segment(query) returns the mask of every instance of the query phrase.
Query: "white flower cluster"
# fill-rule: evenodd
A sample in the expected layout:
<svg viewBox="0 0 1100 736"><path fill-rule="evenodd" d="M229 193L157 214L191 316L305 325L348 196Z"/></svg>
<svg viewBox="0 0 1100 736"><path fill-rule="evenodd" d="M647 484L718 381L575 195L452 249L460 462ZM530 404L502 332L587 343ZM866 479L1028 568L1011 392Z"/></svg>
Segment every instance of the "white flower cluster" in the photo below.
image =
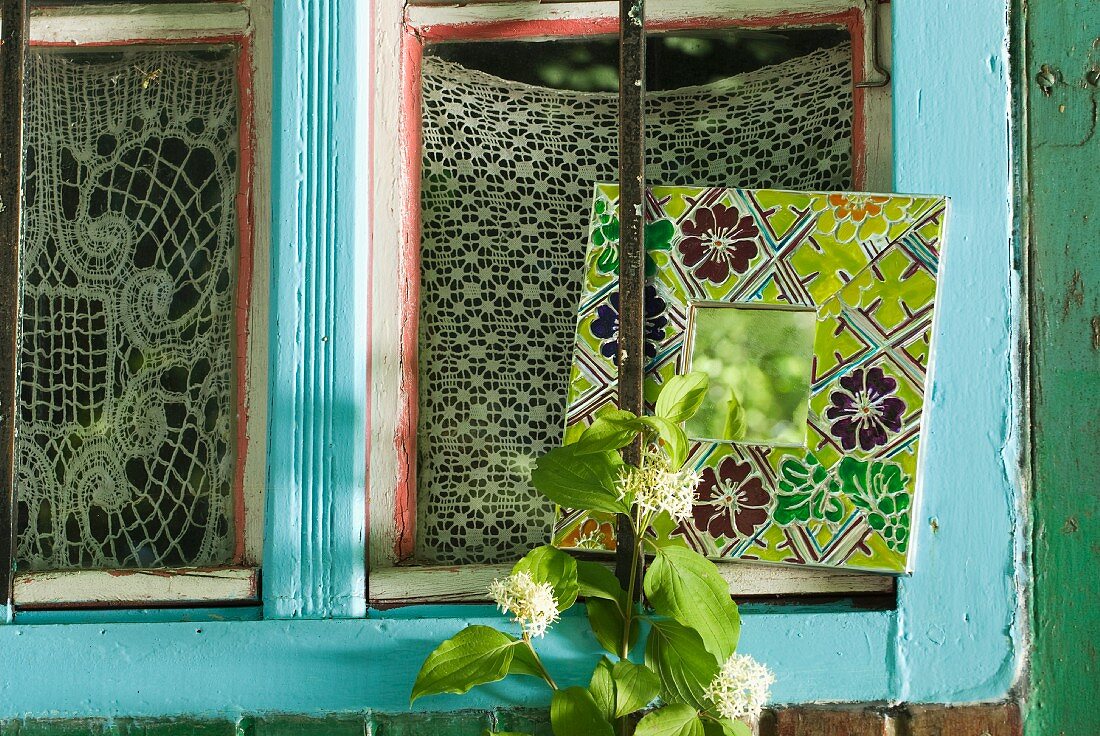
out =
<svg viewBox="0 0 1100 736"><path fill-rule="evenodd" d="M767 667L757 662L751 656L734 654L725 663L705 692L706 697L713 701L720 716L727 719L752 719L757 718L770 695L770 687L774 681L774 676Z"/></svg>
<svg viewBox="0 0 1100 736"><path fill-rule="evenodd" d="M551 583L536 583L528 573L522 571L501 579L496 579L490 584L489 595L498 605L502 612L513 614L513 621L521 625L525 634L531 637L540 637L544 635L551 624L558 620L560 614Z"/></svg>
<svg viewBox="0 0 1100 736"><path fill-rule="evenodd" d="M646 514L664 511L677 520L684 520L690 517L697 487L701 478L699 474L689 469L673 470L666 456L658 450L648 449L639 468L628 466L624 468L618 481L620 499L632 496L634 503Z"/></svg>

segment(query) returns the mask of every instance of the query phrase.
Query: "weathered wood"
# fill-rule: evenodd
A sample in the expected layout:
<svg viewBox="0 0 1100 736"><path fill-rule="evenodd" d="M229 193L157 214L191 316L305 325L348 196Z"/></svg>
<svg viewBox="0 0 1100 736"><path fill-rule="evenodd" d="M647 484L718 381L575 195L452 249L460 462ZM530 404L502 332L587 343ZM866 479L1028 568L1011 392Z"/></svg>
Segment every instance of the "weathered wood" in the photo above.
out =
<svg viewBox="0 0 1100 736"><path fill-rule="evenodd" d="M870 710L848 708L829 708L799 707L774 711L774 718L762 718L759 732L760 736L887 736L887 719L882 713Z"/></svg>
<svg viewBox="0 0 1100 736"><path fill-rule="evenodd" d="M1020 0L1016 8L1025 18L1025 68L1018 70L1018 100L1025 100L1026 172L1024 177L1028 252L1031 362L1030 366L1033 526L1033 579L1031 686L1026 727L1031 736L1100 734L1100 710L1093 697L1100 691L1100 662L1095 641L1100 625L1096 596L1100 586L1100 450L1100 249L1100 177L1100 137L1097 133L1097 107L1100 97L1100 4L1092 0Z"/></svg>
<svg viewBox="0 0 1100 736"><path fill-rule="evenodd" d="M235 3L207 3L193 6L135 5L120 6L116 4L100 6L43 8L33 10L30 15L28 37L32 43L65 44L75 45L89 42L104 43L142 39L180 40L229 36L244 33L249 29L250 15L248 7Z"/></svg>
<svg viewBox="0 0 1100 736"><path fill-rule="evenodd" d="M511 565L467 565L469 566L403 567L372 570L369 583L370 605L377 607L433 603L475 603L487 601L486 591L491 580L509 574ZM836 570L782 567L739 562L719 564L719 569L729 584L732 596L739 599L785 596L821 595L826 596L887 596L893 593L895 580L891 577Z"/></svg>
<svg viewBox="0 0 1100 736"><path fill-rule="evenodd" d="M619 172L620 268L618 290L619 308L618 331L618 408L641 416L644 412L643 388L645 367L645 244L644 240L645 210L645 134L644 125L646 78L645 0L621 0L619 7L620 44L619 65ZM624 589L641 591L630 579L640 580L641 571L632 565L637 540L630 520L620 515L617 526L616 575ZM644 449L640 438L623 450L623 458L628 464L640 465Z"/></svg>
<svg viewBox="0 0 1100 736"><path fill-rule="evenodd" d="M114 607L154 607L189 603L240 602L257 600L259 592L259 568L178 568L159 570L91 570L21 573L14 577L14 601L19 610L39 610L93 606Z"/></svg>
<svg viewBox="0 0 1100 736"><path fill-rule="evenodd" d="M0 283L3 287L0 291L0 603L11 603L15 543L14 442L17 399L16 370L19 303L19 248L22 187L22 135L24 68L26 41L26 0L0 0Z"/></svg>
<svg viewBox="0 0 1100 736"><path fill-rule="evenodd" d="M1020 736L1022 729L1019 706L1009 703L946 708L934 706L909 706L904 728L899 736Z"/></svg>

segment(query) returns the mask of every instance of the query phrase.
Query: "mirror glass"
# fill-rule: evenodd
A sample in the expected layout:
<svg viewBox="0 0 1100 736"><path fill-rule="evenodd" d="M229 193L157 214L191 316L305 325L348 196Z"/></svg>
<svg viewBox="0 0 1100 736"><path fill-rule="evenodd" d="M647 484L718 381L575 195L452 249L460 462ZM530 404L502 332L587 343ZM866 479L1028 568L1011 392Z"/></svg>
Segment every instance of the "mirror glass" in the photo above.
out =
<svg viewBox="0 0 1100 736"><path fill-rule="evenodd" d="M816 319L816 312L811 309L754 305L704 304L692 305L689 327L690 370L701 370L711 378L708 394L700 411L687 423L686 430L691 439L743 442L753 444L801 446L805 444Z"/></svg>

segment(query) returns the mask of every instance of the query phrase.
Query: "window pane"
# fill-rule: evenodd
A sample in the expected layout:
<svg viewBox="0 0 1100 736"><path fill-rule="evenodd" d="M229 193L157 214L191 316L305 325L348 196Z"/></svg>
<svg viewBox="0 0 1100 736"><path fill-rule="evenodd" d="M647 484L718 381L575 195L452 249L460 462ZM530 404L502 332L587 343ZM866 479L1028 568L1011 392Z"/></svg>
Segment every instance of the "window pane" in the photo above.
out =
<svg viewBox="0 0 1100 736"><path fill-rule="evenodd" d="M238 118L234 48L176 49L32 52L28 58L25 215L22 244L21 408L17 438L18 562L21 569L145 567L228 563L234 554L235 375L233 341L237 262Z"/></svg>
<svg viewBox="0 0 1100 736"><path fill-rule="evenodd" d="M566 397L593 185L617 179L617 109L614 40L468 43L436 46L424 61L423 120L418 555L424 562L467 563L507 561L548 540L554 511L528 484L532 459L562 441ZM849 188L852 174L851 46L843 32L830 29L774 34L683 35L654 38L653 87L647 121L650 184L828 189Z"/></svg>

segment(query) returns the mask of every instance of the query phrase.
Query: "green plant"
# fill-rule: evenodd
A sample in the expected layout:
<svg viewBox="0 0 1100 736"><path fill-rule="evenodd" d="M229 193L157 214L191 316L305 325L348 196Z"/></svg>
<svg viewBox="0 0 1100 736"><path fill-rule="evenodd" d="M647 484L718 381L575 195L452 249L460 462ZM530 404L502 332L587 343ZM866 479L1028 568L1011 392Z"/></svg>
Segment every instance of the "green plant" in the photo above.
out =
<svg viewBox="0 0 1100 736"><path fill-rule="evenodd" d="M607 736L630 733L640 736L746 736L751 732L744 720L757 716L773 679L769 671L749 657L735 654L740 630L739 614L725 581L711 560L681 545L659 540L649 529L658 518L689 519L699 475L685 467L689 443L681 424L696 413L708 390L705 373L692 373L669 380L658 397L653 417L616 410L600 415L574 444L552 450L538 460L531 479L538 490L563 507L623 514L631 521L637 543L631 551L632 574L626 591L611 571L599 563L579 560L549 545L535 549L515 565L510 576L493 582L489 594L521 629L518 637L484 626L470 626L440 645L426 660L414 684L411 699L438 693L464 693L474 686L516 675L538 677L552 689L551 723L555 736ZM597 661L588 687L559 687L533 644L582 595L595 639L609 653ZM618 451L640 438L645 451L638 467L624 463ZM642 663L631 659L643 627L648 630ZM652 557L639 591L636 582L648 555Z"/></svg>

